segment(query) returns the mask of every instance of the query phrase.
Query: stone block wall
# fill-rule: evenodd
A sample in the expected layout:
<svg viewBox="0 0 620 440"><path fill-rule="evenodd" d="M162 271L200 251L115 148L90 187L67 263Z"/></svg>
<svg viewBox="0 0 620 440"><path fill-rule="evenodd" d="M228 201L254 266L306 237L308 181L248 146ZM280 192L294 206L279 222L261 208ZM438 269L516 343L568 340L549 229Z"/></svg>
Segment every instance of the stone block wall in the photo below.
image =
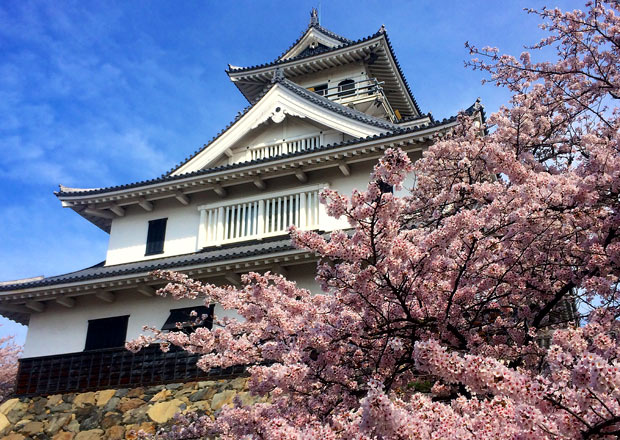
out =
<svg viewBox="0 0 620 440"><path fill-rule="evenodd" d="M45 440L110 440L135 439L139 430L154 434L158 428L170 425L176 412L199 411L214 414L225 405L232 405L233 399L237 396L246 404L251 404L256 401L246 390L246 378L240 378L162 385L129 389L110 389L92 392L61 394L47 396L9 399L0 405L0 439L11 440L36 439Z"/></svg>

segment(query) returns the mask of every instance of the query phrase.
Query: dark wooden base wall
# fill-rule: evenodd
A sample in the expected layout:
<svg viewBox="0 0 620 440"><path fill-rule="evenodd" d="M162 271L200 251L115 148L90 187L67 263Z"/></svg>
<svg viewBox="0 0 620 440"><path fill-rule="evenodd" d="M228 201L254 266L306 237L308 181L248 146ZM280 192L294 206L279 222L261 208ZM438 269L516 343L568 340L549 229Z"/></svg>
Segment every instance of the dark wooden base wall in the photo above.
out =
<svg viewBox="0 0 620 440"><path fill-rule="evenodd" d="M245 367L233 367L225 369L213 369L206 372L195 366L200 356L179 350L161 351L158 345L153 345L134 353L122 348L96 350L67 354L20 359L15 395L20 396L46 395L73 392L80 392L112 388L124 388L201 380L232 378L244 373Z"/></svg>

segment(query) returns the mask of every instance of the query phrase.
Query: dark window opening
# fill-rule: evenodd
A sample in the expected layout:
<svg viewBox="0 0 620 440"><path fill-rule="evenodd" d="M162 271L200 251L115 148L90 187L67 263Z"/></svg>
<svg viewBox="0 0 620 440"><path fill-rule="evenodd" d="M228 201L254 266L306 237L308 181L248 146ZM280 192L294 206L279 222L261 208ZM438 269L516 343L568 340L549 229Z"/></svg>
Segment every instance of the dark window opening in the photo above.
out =
<svg viewBox="0 0 620 440"><path fill-rule="evenodd" d="M342 81L338 84L338 96L340 97L353 95L355 91L355 82L351 79L347 79Z"/></svg>
<svg viewBox="0 0 620 440"><path fill-rule="evenodd" d="M214 306L213 304L208 306L199 306L175 309L170 310L170 314L162 328L163 331L181 331L188 334L193 332L196 328L203 327L211 330L213 324Z"/></svg>
<svg viewBox="0 0 620 440"><path fill-rule="evenodd" d="M85 346L84 351L102 349L123 347L125 342L129 315L116 317L89 320Z"/></svg>
<svg viewBox="0 0 620 440"><path fill-rule="evenodd" d="M382 193L393 193L393 186L381 180L378 180L377 182L379 189L381 192Z"/></svg>
<svg viewBox="0 0 620 440"><path fill-rule="evenodd" d="M324 96L327 94L328 85L326 84L321 84L311 88L312 91L319 95Z"/></svg>
<svg viewBox="0 0 620 440"><path fill-rule="evenodd" d="M166 218L149 221L148 228L147 238L146 249L145 255L151 255L163 253L164 247L165 235L167 220Z"/></svg>

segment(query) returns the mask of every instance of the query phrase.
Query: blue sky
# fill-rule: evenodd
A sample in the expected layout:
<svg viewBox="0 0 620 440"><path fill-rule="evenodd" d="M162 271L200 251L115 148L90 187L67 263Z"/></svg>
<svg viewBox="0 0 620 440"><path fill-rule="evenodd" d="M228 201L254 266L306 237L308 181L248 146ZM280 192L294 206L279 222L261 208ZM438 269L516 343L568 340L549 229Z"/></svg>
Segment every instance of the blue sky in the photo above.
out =
<svg viewBox="0 0 620 440"><path fill-rule="evenodd" d="M208 141L248 103L228 79L224 71L228 63L242 67L273 60L304 32L312 6L320 6L318 1L121 1L55 1L3 0L0 9L0 281L40 275L48 276L80 269L104 260L108 236L69 209L63 209L53 194L60 184L76 187L96 187L127 183L160 175ZM440 118L451 116L481 97L488 111L494 111L508 98L505 91L480 84L481 74L462 67L468 56L463 43L498 46L503 52L519 54L524 44L531 44L541 35L535 18L524 13L521 8L542 6L541 1L327 1L320 3L321 25L352 40L372 34L384 23L402 68L422 110ZM23 342L25 328L1 318L0 334L14 333ZM570 9L583 5L579 1L558 1L549 5Z"/></svg>

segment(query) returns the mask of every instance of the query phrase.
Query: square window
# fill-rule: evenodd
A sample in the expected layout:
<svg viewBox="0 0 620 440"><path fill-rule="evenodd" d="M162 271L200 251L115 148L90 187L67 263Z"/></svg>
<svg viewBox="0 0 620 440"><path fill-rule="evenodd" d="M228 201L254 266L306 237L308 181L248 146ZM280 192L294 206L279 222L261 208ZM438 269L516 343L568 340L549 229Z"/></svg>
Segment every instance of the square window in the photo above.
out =
<svg viewBox="0 0 620 440"><path fill-rule="evenodd" d="M145 255L151 255L163 253L164 249L165 235L166 230L167 218L166 218L149 221L148 226L146 249Z"/></svg>
<svg viewBox="0 0 620 440"><path fill-rule="evenodd" d="M89 320L85 347L84 351L111 348L123 347L125 343L129 315L123 316Z"/></svg>

